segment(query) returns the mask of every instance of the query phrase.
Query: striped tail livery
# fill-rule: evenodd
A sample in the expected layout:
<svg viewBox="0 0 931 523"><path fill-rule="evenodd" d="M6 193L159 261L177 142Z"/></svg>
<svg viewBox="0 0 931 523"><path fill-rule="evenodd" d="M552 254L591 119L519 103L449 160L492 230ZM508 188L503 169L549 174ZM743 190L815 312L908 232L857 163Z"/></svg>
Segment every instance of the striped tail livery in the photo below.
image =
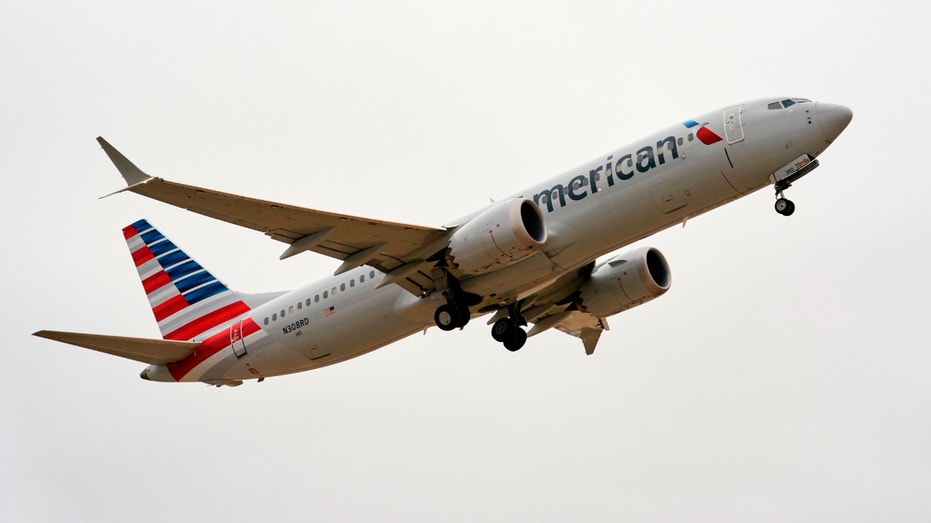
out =
<svg viewBox="0 0 931 523"><path fill-rule="evenodd" d="M166 340L184 341L191 340L213 328L248 312L250 308L233 292L145 220L140 220L124 228L123 232L162 336Z"/></svg>

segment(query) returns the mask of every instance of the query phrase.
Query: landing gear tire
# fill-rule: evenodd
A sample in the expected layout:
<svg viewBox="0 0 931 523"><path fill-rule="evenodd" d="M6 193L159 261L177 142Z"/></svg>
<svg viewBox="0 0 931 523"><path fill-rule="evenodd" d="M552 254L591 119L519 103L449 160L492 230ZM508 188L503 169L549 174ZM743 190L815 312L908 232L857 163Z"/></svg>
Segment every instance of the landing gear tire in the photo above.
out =
<svg viewBox="0 0 931 523"><path fill-rule="evenodd" d="M458 306L456 308L458 313L459 323L459 328L464 328L469 322L471 318L471 312L468 307Z"/></svg>
<svg viewBox="0 0 931 523"><path fill-rule="evenodd" d="M775 203L775 208L776 212L784 216L789 216L793 214L795 210L795 205L792 201L785 198L778 198Z"/></svg>
<svg viewBox="0 0 931 523"><path fill-rule="evenodd" d="M437 308L434 315L435 324L443 331L449 331L458 328L462 328L469 322L471 314L470 310L466 307L461 307L450 304L444 304Z"/></svg>
<svg viewBox="0 0 931 523"><path fill-rule="evenodd" d="M493 339L498 342L504 342L506 338L508 330L511 328L511 323L509 319L505 318L501 318L494 323L491 330L491 334Z"/></svg>
<svg viewBox="0 0 931 523"><path fill-rule="evenodd" d="M449 304L444 304L437 308L434 315L435 324L443 331L451 331L457 327L459 322L459 314L456 308Z"/></svg>
<svg viewBox="0 0 931 523"><path fill-rule="evenodd" d="M521 328L512 324L506 333L503 343L506 349L512 352L516 352L524 346L527 338L527 333Z"/></svg>

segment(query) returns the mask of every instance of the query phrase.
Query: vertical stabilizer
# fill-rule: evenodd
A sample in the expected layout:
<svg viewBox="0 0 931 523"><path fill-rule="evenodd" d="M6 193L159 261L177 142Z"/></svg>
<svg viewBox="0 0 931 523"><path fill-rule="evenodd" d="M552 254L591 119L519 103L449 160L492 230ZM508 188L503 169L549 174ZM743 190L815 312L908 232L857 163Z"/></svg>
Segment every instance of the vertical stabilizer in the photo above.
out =
<svg viewBox="0 0 931 523"><path fill-rule="evenodd" d="M220 324L225 323L249 311L250 307L241 300L238 294L232 291L143 219L123 228L124 235L163 338L167 340L191 340Z"/></svg>

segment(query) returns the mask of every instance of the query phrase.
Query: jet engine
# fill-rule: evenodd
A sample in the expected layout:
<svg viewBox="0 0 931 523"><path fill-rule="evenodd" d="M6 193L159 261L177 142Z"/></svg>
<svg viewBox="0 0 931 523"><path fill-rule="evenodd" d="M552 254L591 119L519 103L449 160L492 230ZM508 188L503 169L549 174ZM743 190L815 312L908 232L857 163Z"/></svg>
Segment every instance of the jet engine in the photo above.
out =
<svg viewBox="0 0 931 523"><path fill-rule="evenodd" d="M665 293L671 286L671 272L665 257L656 248L645 247L614 257L596 268L589 279L581 285L579 297L581 309L598 317L606 317L645 303Z"/></svg>
<svg viewBox="0 0 931 523"><path fill-rule="evenodd" d="M468 222L459 227L453 234L449 243L449 257L454 266L464 273L478 274L499 269L526 258L540 250L547 239L547 229L542 210L531 200L522 198L515 198L496 203Z"/></svg>

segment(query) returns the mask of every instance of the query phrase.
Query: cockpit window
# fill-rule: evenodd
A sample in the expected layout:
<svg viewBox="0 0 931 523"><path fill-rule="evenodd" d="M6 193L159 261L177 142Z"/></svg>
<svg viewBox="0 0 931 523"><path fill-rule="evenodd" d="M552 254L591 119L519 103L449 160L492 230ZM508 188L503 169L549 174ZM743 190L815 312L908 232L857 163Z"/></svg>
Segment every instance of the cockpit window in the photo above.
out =
<svg viewBox="0 0 931 523"><path fill-rule="evenodd" d="M794 98L790 99L786 99L779 102L773 102L768 104L768 110L777 110L787 108L792 106L796 104L805 103L811 103L811 100L803 98Z"/></svg>

